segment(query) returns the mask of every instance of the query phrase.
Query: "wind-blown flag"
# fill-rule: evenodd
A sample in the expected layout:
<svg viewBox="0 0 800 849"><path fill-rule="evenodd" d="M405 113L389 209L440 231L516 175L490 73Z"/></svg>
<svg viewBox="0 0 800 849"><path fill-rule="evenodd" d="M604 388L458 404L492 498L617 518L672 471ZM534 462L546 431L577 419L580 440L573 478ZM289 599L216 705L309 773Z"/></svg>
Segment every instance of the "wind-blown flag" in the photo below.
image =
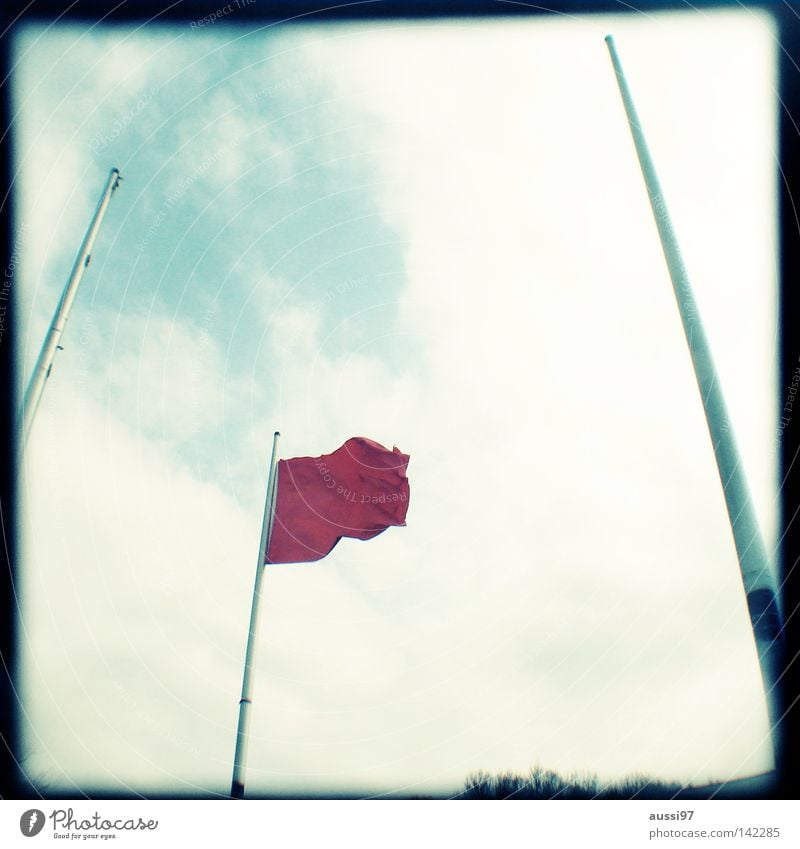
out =
<svg viewBox="0 0 800 849"><path fill-rule="evenodd" d="M366 540L372 538L391 526L404 526L410 492L406 472L409 456L395 448L391 451L374 441L361 437L353 437L333 453L316 457L301 457L279 461L277 471L277 493L270 539L265 558L267 564L311 562L325 557L343 536Z"/></svg>

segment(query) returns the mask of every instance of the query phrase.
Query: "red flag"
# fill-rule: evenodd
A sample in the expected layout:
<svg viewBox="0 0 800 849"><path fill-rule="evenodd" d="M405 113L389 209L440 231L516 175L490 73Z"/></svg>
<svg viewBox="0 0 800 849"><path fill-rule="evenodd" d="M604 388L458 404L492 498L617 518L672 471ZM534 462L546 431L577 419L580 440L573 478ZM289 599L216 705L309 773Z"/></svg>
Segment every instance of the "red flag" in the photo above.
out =
<svg viewBox="0 0 800 849"><path fill-rule="evenodd" d="M395 448L391 451L374 441L361 437L355 437L346 441L343 446L331 454L318 457L302 457L279 461L277 471L277 494L271 535L265 562L272 564L310 562L324 558L343 536L366 540L375 536L391 526L404 526L410 492L406 472L409 456Z"/></svg>

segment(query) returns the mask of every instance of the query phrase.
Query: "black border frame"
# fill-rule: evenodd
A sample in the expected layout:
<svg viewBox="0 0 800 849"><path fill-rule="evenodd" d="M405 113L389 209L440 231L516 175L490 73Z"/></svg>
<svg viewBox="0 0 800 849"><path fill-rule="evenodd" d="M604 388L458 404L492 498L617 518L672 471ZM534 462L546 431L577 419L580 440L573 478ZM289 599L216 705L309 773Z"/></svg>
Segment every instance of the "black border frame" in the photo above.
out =
<svg viewBox="0 0 800 849"><path fill-rule="evenodd" d="M725 2L721 0L638 0L634 3L617 0L544 0L538 3L515 0L326 0L315 3L302 0L259 0L238 10L236 25L296 20L368 20L397 18L538 16L542 15L613 14L743 7L768 11L773 15L779 31L779 143L780 169L778 174L780 299L779 304L779 383L775 391L781 400L800 360L800 332L797 328L800 268L800 196L795 199L800 182L800 9L780 0ZM44 798L27 784L17 756L20 750L19 708L14 681L18 661L15 577L18 572L16 528L16 413L20 389L14 385L14 323L12 290L0 353L0 799ZM3 193L0 205L4 268L12 255L15 212L13 177L13 113L8 82L12 73L12 41L15 28L26 21L72 23L169 24L198 20L221 6L218 0L116 0L81 0L58 2L54 0L7 0L0 14L0 117L0 166L3 176ZM800 799L800 786L789 754L800 752L800 569L800 422L796 421L784 428L779 461L782 474L782 535L778 553L783 565L781 579L785 625L786 663L781 681L782 739L777 778L768 798ZM135 798L90 788L75 798ZM156 792L151 798L177 798Z"/></svg>

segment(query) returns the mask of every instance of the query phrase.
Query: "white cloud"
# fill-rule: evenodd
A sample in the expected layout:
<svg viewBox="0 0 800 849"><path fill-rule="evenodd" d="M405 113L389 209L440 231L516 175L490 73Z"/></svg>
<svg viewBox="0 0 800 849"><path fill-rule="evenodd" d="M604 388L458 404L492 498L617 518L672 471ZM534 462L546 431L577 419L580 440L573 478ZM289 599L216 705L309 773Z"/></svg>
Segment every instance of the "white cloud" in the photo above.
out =
<svg viewBox="0 0 800 849"><path fill-rule="evenodd" d="M189 781L215 751L214 737L228 737L212 729L231 721L245 617L229 618L229 609L245 610L252 577L243 566L255 558L250 540L257 537L258 510L244 511L216 488L180 470L159 446L120 426L106 409L64 394L72 388L63 381L51 388L53 407L44 407L31 438L31 451L26 464L25 609L22 646L27 659L25 681L30 722L42 742L30 744L32 763L59 764L72 781L160 785L176 780ZM67 419L50 410L71 409ZM53 712L61 719L52 726L48 718ZM73 757L83 747L91 756Z"/></svg>
<svg viewBox="0 0 800 849"><path fill-rule="evenodd" d="M429 445L464 462L447 464L447 489L426 477L424 460L415 471L414 507L430 493L442 509L419 515L442 517L442 541L467 533L482 555L475 567L520 577L517 558L562 577L572 575L592 590L584 621L570 623L577 641L585 640L608 605L637 624L621 636L609 667L594 653L584 660L595 684L572 704L583 704L618 665L625 670L654 622L664 623L658 638L666 644L689 635L720 657L738 646L728 683L750 696L739 704L750 725L729 748L716 742L725 734L713 719L726 697L709 685L687 711L679 662L703 675L696 649L681 658L663 655L660 681L638 701L640 665L623 675L614 697L590 698L592 712L577 710L565 724L579 739L572 758L579 769L650 770L657 759L666 775L711 774L716 770L764 768L763 708L733 548L693 375L611 72L600 75L606 46L591 26L582 51L573 31L534 23L493 42L483 27L453 27L446 63L433 27L414 27L414 68L399 60L409 47L402 31L349 38L345 48L334 35L308 49L316 62L336 67L341 91L354 91L386 124L373 143L384 169L383 213L406 240L409 286L400 306L403 325L421 330L433 391L421 409L409 411L414 436L403 443ZM735 48L709 61L708 83L726 117L719 136L702 115L707 98L694 64L638 87L665 111L662 90L681 90L679 130L670 116L652 123L669 197L694 197L697 174L716 205L675 210L681 231L704 234L688 244L687 257L697 265L701 302L724 377L767 531L775 528L774 469L767 450L771 422L772 306L766 298L774 272L767 255L771 244L769 158L748 172L734 138L750 153L759 148L746 115L733 74L743 52L763 57L763 31L745 31L729 18ZM588 740L604 740L605 714L622 697L630 744L613 761ZM632 26L625 33L641 69L663 67L653 59L653 45L667 49L671 32ZM660 754L638 738L674 716L692 746ZM511 582L473 627L489 632L513 610ZM425 562L447 563L455 587L465 564L427 540ZM737 310L719 310L707 281L713 268L712 283L736 292ZM533 621L521 654L545 632L538 604L525 611ZM496 705L515 704L518 683L488 688ZM577 600L558 583L550 588L568 622ZM682 126L704 127L704 138L669 150ZM733 166L751 191L746 200L725 194ZM552 762L566 763L563 728L553 734ZM697 609L695 600L713 592L725 600L717 607ZM754 288L750 270L767 265L767 283ZM524 762L547 739L544 730L519 757ZM709 49L703 29L691 43L703 58ZM724 255L732 231L739 234L737 255ZM748 241L743 240L743 208L748 208Z"/></svg>

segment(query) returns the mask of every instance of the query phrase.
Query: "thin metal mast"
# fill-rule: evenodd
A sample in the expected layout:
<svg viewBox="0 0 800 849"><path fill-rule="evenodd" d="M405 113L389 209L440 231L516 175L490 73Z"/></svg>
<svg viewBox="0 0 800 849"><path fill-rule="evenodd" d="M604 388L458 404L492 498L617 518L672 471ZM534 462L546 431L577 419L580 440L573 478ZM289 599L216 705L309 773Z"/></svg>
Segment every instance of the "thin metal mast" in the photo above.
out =
<svg viewBox="0 0 800 849"><path fill-rule="evenodd" d="M265 562L270 540L274 515L274 507L277 488L276 471L277 446L280 433L275 431L269 469L267 491L257 563L241 695L231 791L231 798L243 799L250 713L252 702L255 656L261 595L261 585L265 568Z"/></svg>
<svg viewBox="0 0 800 849"><path fill-rule="evenodd" d="M777 768L782 767L779 728L782 715L779 682L783 669L782 619L775 582L756 517L748 485L714 363L663 195L612 37L607 35L606 40L663 249L705 413L732 530L764 685Z"/></svg>
<svg viewBox="0 0 800 849"><path fill-rule="evenodd" d="M26 444L37 410L58 349L61 336L63 332L83 274L91 259L91 253L101 224L112 195L118 186L121 179L118 168L112 168L94 215L85 236L56 310L25 395L22 410L22 447Z"/></svg>

